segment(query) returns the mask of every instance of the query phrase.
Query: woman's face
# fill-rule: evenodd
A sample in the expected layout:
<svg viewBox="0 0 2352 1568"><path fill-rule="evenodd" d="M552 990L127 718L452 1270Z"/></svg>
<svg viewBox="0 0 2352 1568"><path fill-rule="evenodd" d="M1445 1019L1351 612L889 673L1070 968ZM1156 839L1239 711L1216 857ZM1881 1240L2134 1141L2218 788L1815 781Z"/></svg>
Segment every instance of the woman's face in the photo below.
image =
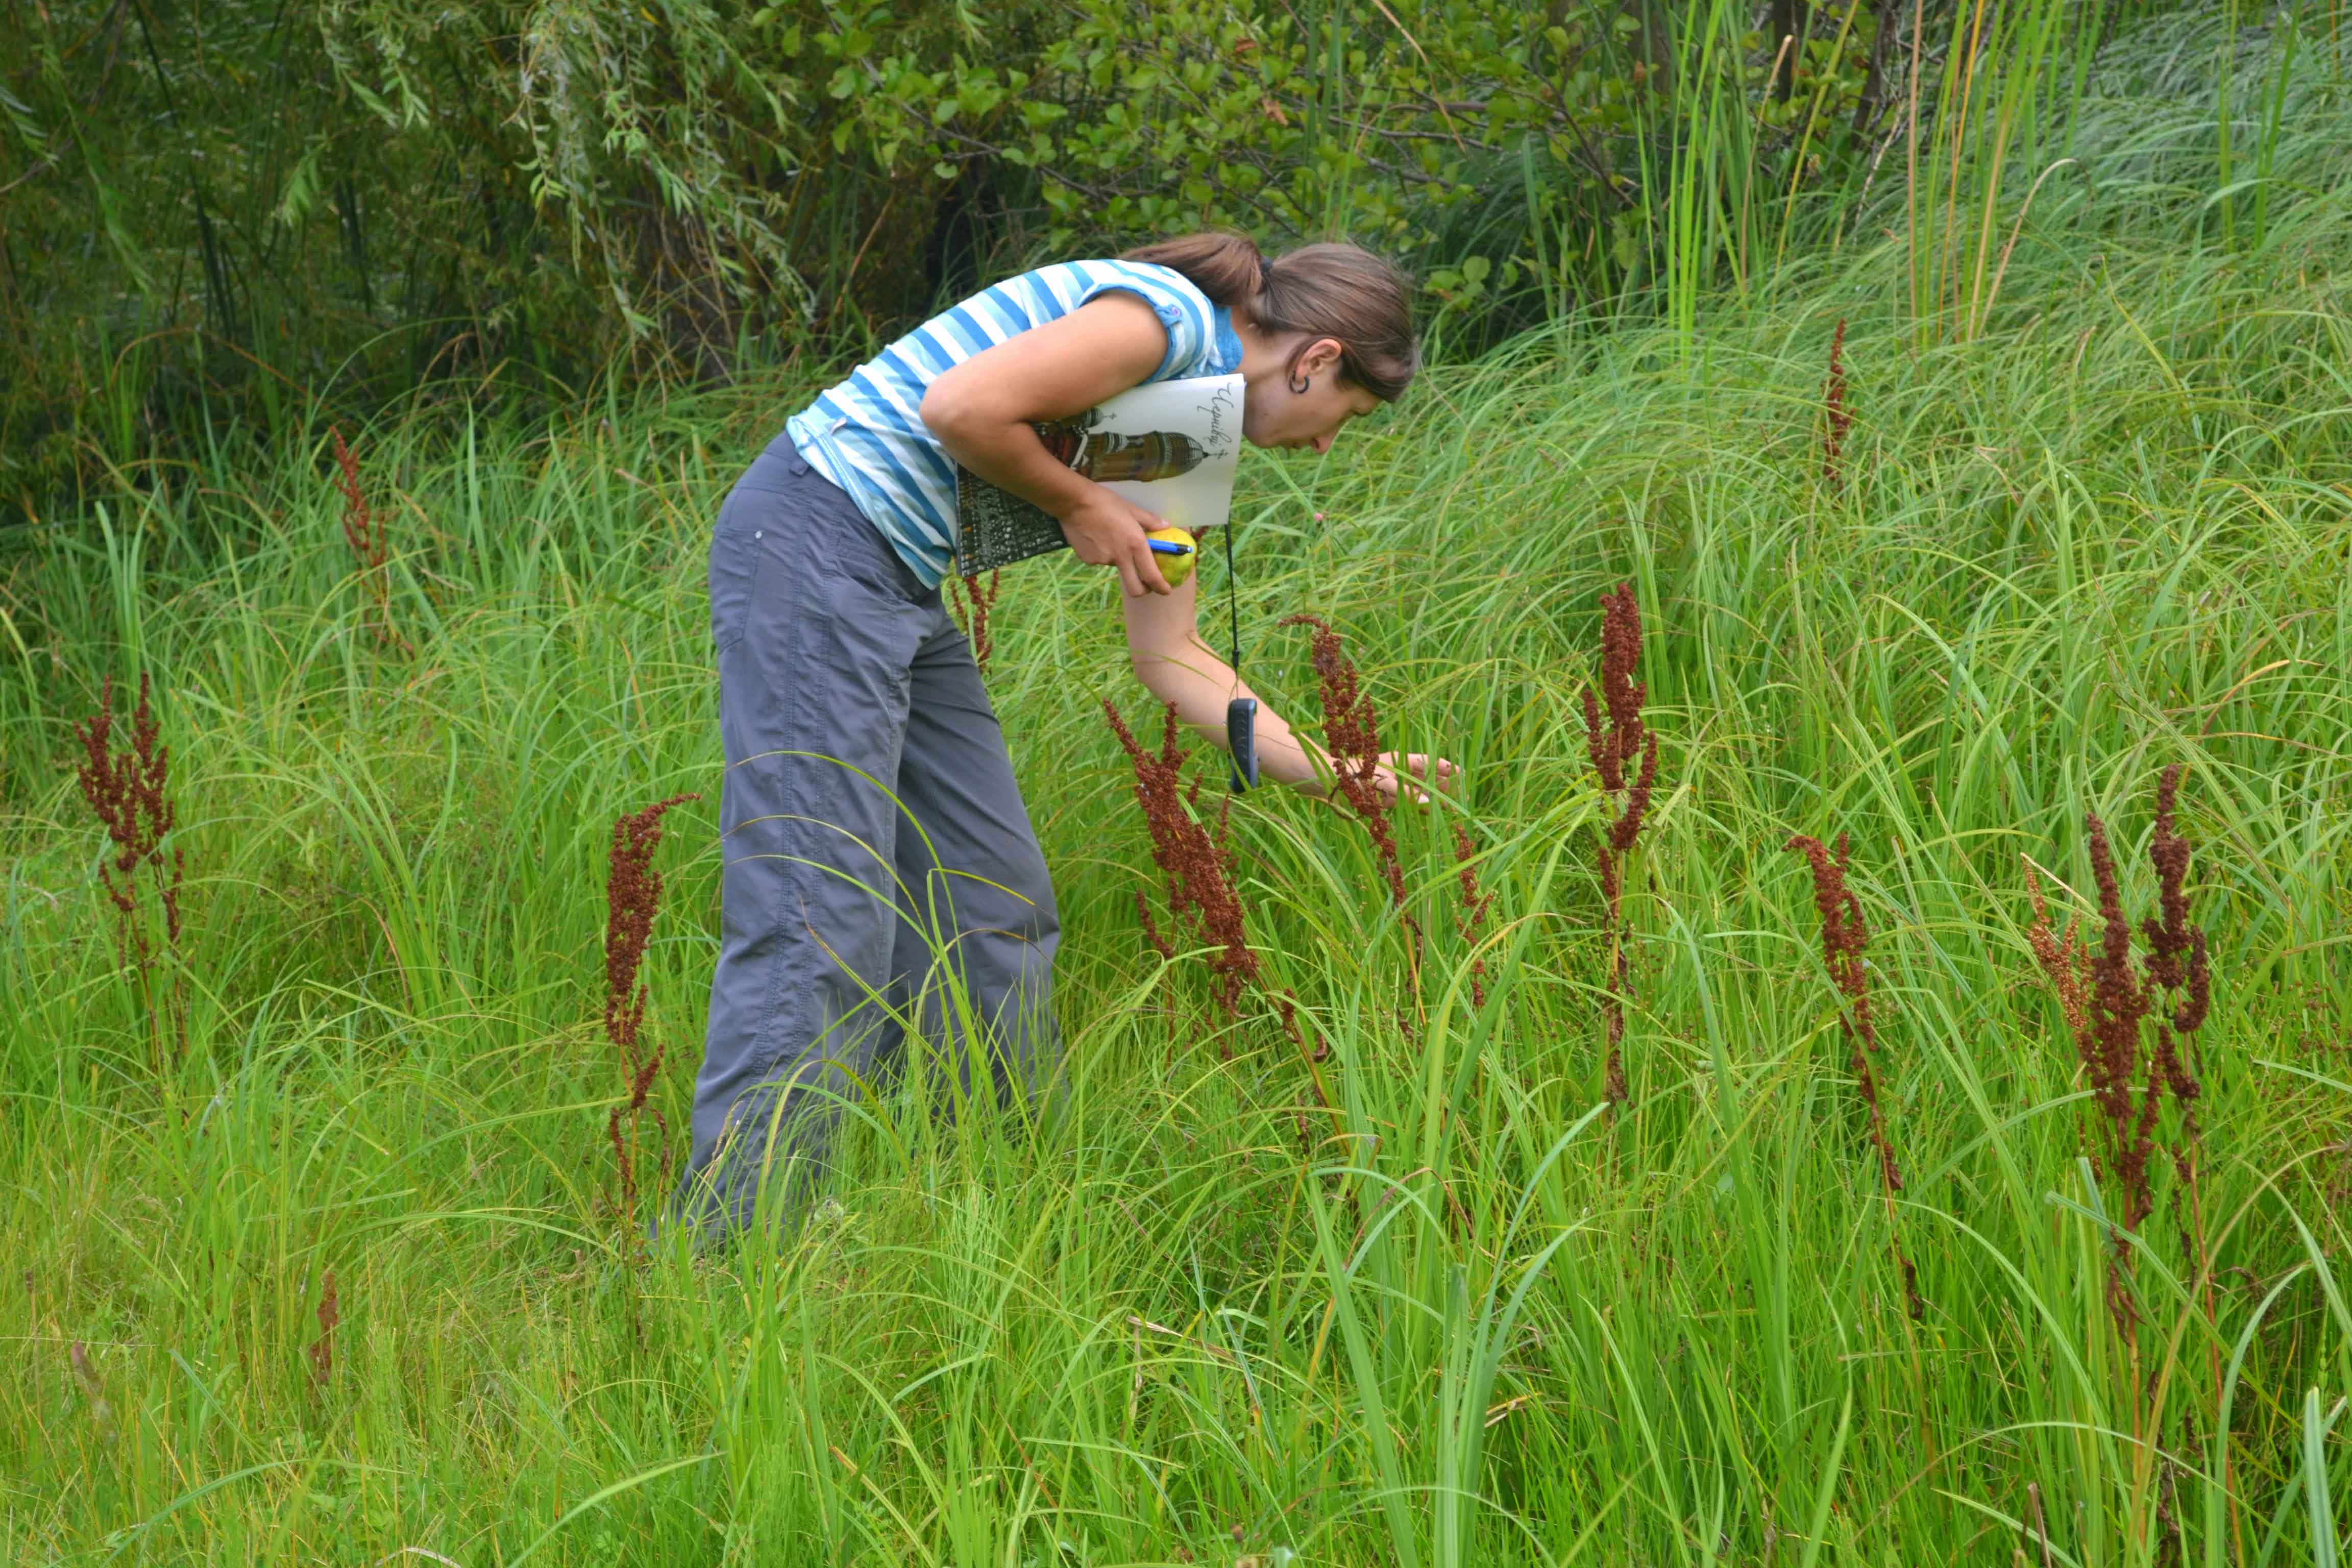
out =
<svg viewBox="0 0 2352 1568"><path fill-rule="evenodd" d="M1339 429L1351 418L1374 411L1381 400L1369 390L1348 384L1341 373L1341 346L1336 340L1323 339L1310 342L1290 365L1244 388L1244 437L1255 446L1328 452ZM1303 380L1306 391L1292 390Z"/></svg>

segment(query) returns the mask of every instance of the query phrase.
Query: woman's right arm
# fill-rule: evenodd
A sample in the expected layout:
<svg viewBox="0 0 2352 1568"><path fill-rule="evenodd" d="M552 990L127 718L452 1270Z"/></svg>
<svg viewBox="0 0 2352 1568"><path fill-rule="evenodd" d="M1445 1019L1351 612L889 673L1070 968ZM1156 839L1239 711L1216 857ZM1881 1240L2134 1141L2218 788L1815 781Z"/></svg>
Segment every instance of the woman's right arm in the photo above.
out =
<svg viewBox="0 0 2352 1568"><path fill-rule="evenodd" d="M1166 598L1132 598L1124 605L1130 659L1135 674L1158 700L1176 706L1179 720L1222 749L1228 749L1225 727L1226 704L1232 698L1257 696L1202 640L1197 629L1198 576ZM1334 769L1329 755L1312 741L1294 731L1273 708L1262 701L1255 716L1255 742L1263 780L1288 784L1316 796L1328 794ZM1416 803L1426 804L1425 785L1433 779L1442 788L1452 788L1457 774L1447 760L1391 752L1381 757L1370 782L1392 802L1407 788ZM1399 774L1412 774L1410 786Z"/></svg>
<svg viewBox="0 0 2352 1568"><path fill-rule="evenodd" d="M1060 319L1027 329L942 372L929 387L918 412L950 457L986 480L1034 502L1058 520L1082 562L1116 567L1129 596L1171 592L1149 548L1148 532L1163 521L1054 458L1032 427L1034 422L1069 417L1141 383L1159 367L1168 350L1167 330L1150 306L1134 294L1106 293Z"/></svg>

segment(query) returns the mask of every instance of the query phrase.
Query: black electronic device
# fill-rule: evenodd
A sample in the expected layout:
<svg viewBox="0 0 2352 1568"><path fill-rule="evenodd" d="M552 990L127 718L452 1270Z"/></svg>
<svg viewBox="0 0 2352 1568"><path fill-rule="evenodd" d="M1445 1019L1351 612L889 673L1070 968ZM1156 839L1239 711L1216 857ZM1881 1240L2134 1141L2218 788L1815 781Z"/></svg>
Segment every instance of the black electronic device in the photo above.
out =
<svg viewBox="0 0 2352 1568"><path fill-rule="evenodd" d="M1259 703L1253 698L1235 698L1229 701L1226 721L1226 729L1232 763L1231 785L1237 793L1255 786L1258 781L1258 766L1255 745L1255 720Z"/></svg>

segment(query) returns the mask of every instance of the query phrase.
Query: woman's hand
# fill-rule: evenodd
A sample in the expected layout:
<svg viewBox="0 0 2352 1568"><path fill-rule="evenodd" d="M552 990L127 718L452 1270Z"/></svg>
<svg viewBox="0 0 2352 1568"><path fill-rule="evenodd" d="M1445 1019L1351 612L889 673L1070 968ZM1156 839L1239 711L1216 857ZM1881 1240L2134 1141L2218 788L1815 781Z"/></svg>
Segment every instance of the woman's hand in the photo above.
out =
<svg viewBox="0 0 2352 1568"><path fill-rule="evenodd" d="M1450 795L1459 781L1459 769L1450 761L1420 753L1383 753L1371 781L1381 791L1389 805L1394 805L1404 789L1410 788L1414 805L1426 805L1430 798L1423 786L1430 782L1433 768L1435 787ZM1410 773L1415 782L1408 786L1400 776L1401 773Z"/></svg>
<svg viewBox="0 0 2352 1568"><path fill-rule="evenodd" d="M1116 567L1127 596L1134 599L1147 593L1167 595L1172 591L1157 564L1147 536L1151 530L1167 526L1163 520L1098 484L1090 483L1077 504L1060 517L1061 527L1077 557L1086 563Z"/></svg>

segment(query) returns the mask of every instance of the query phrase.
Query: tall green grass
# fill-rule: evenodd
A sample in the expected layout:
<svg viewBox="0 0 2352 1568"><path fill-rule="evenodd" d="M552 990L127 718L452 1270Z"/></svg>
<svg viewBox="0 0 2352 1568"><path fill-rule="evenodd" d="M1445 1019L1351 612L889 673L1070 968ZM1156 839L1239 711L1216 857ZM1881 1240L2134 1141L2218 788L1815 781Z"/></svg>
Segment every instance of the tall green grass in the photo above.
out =
<svg viewBox="0 0 2352 1568"><path fill-rule="evenodd" d="M2206 225L2223 244L2263 243L2273 195L2286 174L2276 163L2281 137L2311 94L2337 91L2344 81L2341 6L2318 0L2177 6L2136 0L1958 0L1958 4L1804 6L1804 45L1815 57L1801 67L1781 50L1769 79L1801 86L1788 124L1768 127L1754 82L1758 58L1752 8L1712 1L1659 9L1670 77L1633 131L1643 259L1619 281L1647 284L1661 313L1689 344L1703 307L1774 294L1791 251L1896 236L1908 261L1905 301L1921 344L1976 335L1998 303L2010 261L2045 185L2113 175L2116 148L2076 144L2080 131L2132 140L2150 128L2112 110L2119 96L2166 123L2162 153L2171 177L2203 181ZM1875 58L1882 78L1875 97L1847 118L1833 89L1839 63ZM1563 258L1578 248L1564 234L1554 247Z"/></svg>
<svg viewBox="0 0 2352 1568"><path fill-rule="evenodd" d="M392 527L398 654L371 637L322 450L182 474L44 529L1 625L1 1241L12 1267L0 1292L0 1527L11 1562L906 1563L2335 1563L2352 1489L2347 888L2352 888L2352 321L2344 294L2346 104L2309 42L2286 83L2262 226L2219 231L2208 148L2216 106L2183 99L2164 42L2112 66L2072 136L2091 179L2001 197L1992 232L2020 237L1970 331L1920 335L1902 230L1801 256L1695 321L1554 334L1432 384L1322 464L1253 458L1240 530L1244 626L1260 689L1304 717L1313 682L1281 612L1316 608L1349 633L1391 742L1460 760L1464 795L1402 826L1420 940L1389 905L1361 830L1336 809L1269 791L1232 811L1256 939L1332 1047L1330 1117L1272 1018L1223 1022L1192 955L1163 966L1133 923L1145 842L1095 698L1128 692L1110 591L1066 562L1008 575L991 681L1062 897L1064 1079L1034 1110L941 1116L930 1054L851 1117L831 1200L709 1256L673 1240L633 1268L602 1135L621 1073L599 1034L603 855L615 815L677 792L646 1028L673 1050L657 1103L682 1123L716 932L715 736L701 552L718 498L795 392L607 407L541 432L390 426L355 442ZM2208 1260L2188 1249L2169 1193L2131 1247L2136 1335L2109 1313L2110 1212L2075 1055L2025 947L2024 858L2085 906L2084 811L2116 828L2138 911L2155 776L2177 761L2218 984L2204 1058ZM156 678L190 865L186 1045L165 1067L114 961L66 725L141 670ZM1626 1107L1600 1110L1601 930L1581 718L1602 588L1624 580L1641 602L1663 781L1626 900L1635 941ZM1906 1189L1883 1203L1793 833L1851 835L1884 1045L1876 1069ZM1842 315L1855 414L1842 489L1821 480L1821 377ZM1475 950L1455 932L1457 822L1496 903ZM311 1359L327 1272L341 1301L329 1376ZM1917 1321L1889 1262L1890 1224L1919 1267Z"/></svg>

